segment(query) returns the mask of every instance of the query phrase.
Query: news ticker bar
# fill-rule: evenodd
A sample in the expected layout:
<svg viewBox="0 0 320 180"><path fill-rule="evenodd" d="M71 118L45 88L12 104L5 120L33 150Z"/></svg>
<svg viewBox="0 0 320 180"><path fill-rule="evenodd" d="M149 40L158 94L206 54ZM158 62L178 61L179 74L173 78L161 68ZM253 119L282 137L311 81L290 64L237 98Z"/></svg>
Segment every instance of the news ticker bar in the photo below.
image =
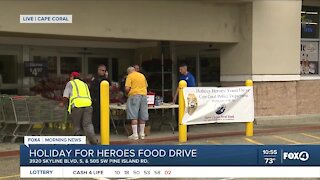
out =
<svg viewBox="0 0 320 180"><path fill-rule="evenodd" d="M37 167L44 166L74 166L78 167L93 166L99 167L106 166L133 166L137 167L142 166L222 166L320 166L320 145L301 145L297 146L287 145L268 145L264 146L244 145L228 145L224 146L202 145L121 145L99 146L81 145L77 144L75 145L31 145L28 147L24 145L20 145L20 166L33 166Z"/></svg>
<svg viewBox="0 0 320 180"><path fill-rule="evenodd" d="M251 166L243 167L201 167L197 166L181 167L164 166L152 167L129 167L124 167L20 167L20 178L53 178L51 177L59 178L96 178L100 177L111 178L212 178L216 177L245 178L251 178L255 177L266 178L273 178L277 177L290 178L320 178L320 166L314 167L249 167Z"/></svg>

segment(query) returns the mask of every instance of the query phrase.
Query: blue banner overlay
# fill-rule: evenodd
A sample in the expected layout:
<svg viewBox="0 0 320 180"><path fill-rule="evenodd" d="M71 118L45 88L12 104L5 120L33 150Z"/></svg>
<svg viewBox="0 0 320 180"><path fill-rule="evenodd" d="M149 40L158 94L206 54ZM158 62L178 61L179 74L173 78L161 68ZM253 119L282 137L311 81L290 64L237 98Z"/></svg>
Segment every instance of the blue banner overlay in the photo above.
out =
<svg viewBox="0 0 320 180"><path fill-rule="evenodd" d="M30 145L30 147L21 144L20 149L20 166L320 166L320 145L264 145L266 146L258 145L257 146L251 145L118 145L102 146L80 145Z"/></svg>

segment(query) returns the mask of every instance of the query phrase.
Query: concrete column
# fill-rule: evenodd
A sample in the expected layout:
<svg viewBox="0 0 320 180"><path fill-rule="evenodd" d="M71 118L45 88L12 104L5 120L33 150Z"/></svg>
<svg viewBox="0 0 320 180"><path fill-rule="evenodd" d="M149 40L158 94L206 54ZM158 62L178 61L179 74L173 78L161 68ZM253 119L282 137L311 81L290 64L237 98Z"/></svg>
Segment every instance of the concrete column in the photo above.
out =
<svg viewBox="0 0 320 180"><path fill-rule="evenodd" d="M294 1L290 0L282 0L272 1L264 0L262 1L253 1L253 17L252 48L252 69L253 75L273 75L277 78L275 80L283 81L292 80L299 80L300 76L300 52L301 10L302 2L298 0ZM265 77L261 76L261 80L263 81Z"/></svg>
<svg viewBox="0 0 320 180"><path fill-rule="evenodd" d="M220 81L242 81L248 78L252 73L252 3L248 3L239 5L238 13L239 29L239 43L227 44L221 47L221 76Z"/></svg>
<svg viewBox="0 0 320 180"><path fill-rule="evenodd" d="M300 74L299 62L300 56L300 14L302 2L299 0L294 1L288 0L261 0L239 6L239 43L227 45L221 49L221 81L243 81L249 78L255 81L283 81L300 80Z"/></svg>

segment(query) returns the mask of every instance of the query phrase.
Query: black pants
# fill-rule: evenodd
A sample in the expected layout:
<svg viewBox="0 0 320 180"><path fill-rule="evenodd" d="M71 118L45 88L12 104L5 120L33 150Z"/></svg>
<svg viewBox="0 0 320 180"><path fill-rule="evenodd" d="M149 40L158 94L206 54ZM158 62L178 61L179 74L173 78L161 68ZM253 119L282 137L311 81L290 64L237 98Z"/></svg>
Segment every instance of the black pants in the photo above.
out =
<svg viewBox="0 0 320 180"><path fill-rule="evenodd" d="M93 101L92 104L93 109L92 118L92 122L94 127L94 131L98 134L100 133L100 101Z"/></svg>

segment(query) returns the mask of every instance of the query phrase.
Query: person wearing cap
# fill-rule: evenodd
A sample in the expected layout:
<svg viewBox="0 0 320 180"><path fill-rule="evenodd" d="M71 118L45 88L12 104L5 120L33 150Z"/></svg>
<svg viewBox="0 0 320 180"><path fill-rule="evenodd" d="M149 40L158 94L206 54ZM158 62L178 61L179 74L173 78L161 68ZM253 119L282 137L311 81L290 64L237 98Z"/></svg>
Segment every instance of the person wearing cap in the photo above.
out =
<svg viewBox="0 0 320 180"><path fill-rule="evenodd" d="M103 80L107 80L109 83L110 86L112 84L108 78L108 72L105 65L101 64L102 65L99 65L97 69L97 73L92 79L90 85L90 91L92 99L92 105L93 109L92 120L95 132L98 133L100 133L100 85Z"/></svg>
<svg viewBox="0 0 320 180"><path fill-rule="evenodd" d="M70 81L66 85L63 95L64 99L60 104L60 106L64 106L69 99L68 113L69 112L73 124L74 130L74 135L76 136L81 135L81 124L86 135L89 140L90 144L98 144L98 140L95 136L94 128L92 122L92 109L91 105L92 103L90 93L87 84L80 79L80 74L77 72L72 72L70 76Z"/></svg>

